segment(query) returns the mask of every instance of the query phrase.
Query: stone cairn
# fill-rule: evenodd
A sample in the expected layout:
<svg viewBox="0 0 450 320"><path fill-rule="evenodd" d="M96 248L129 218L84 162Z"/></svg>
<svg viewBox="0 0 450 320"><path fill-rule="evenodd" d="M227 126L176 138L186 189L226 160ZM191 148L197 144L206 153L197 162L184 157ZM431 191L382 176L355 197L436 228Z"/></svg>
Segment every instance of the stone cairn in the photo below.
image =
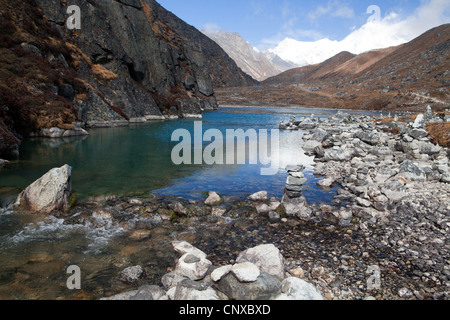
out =
<svg viewBox="0 0 450 320"><path fill-rule="evenodd" d="M180 301L209 300L324 300L323 296L315 286L301 279L286 273L285 260L279 249L272 244L265 244L245 250L238 255L235 264L216 267L207 258L207 254L185 241L172 241L173 249L181 255L177 262L175 270L164 275L161 280L164 289L156 285L144 285L135 290L119 294L102 300L176 300ZM123 270L121 274L121 280L130 283L137 282L143 273L141 266L135 266Z"/></svg>
<svg viewBox="0 0 450 320"><path fill-rule="evenodd" d="M285 193L284 194L281 205L287 216L295 216L303 220L309 220L313 211L309 207L303 194L303 186L307 181L303 172L305 170L305 166L299 165L297 166L288 166L286 169L289 174L286 183Z"/></svg>

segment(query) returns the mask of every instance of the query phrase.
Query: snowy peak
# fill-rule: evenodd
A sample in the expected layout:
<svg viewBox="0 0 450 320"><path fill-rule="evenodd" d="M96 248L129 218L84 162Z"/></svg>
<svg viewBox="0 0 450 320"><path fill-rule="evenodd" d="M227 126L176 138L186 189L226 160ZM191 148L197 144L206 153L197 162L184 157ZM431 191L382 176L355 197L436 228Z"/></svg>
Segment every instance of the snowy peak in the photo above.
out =
<svg viewBox="0 0 450 320"><path fill-rule="evenodd" d="M256 48L254 47L239 34L226 31L217 31L201 30L204 34L210 38L223 48L228 55L233 59L242 70L257 80L262 81L268 78L276 75L291 68L297 67L297 65L284 61L275 54L266 55L266 52L261 52Z"/></svg>

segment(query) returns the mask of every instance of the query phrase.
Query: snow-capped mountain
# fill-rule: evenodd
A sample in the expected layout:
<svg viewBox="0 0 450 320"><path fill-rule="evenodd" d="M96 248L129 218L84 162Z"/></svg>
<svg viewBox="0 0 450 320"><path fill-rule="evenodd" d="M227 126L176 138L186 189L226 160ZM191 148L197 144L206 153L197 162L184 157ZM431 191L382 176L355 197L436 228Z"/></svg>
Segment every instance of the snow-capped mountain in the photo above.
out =
<svg viewBox="0 0 450 320"><path fill-rule="evenodd" d="M242 70L257 80L261 81L292 68L297 67L297 65L285 61L273 53L261 52L244 39L237 33L233 33L226 31L217 31L201 30L204 34L213 40L223 48L226 52L237 64Z"/></svg>
<svg viewBox="0 0 450 320"><path fill-rule="evenodd" d="M331 40L327 38L312 42L299 41L289 38L283 39L275 48L267 50L271 53L277 55L284 60L298 65L303 66L320 63L332 57L341 52L346 51L356 54L360 54L367 51L395 46L408 42L417 36L417 32L406 27L405 23L390 24L383 22L374 21L367 24L349 34L347 37L340 41Z"/></svg>

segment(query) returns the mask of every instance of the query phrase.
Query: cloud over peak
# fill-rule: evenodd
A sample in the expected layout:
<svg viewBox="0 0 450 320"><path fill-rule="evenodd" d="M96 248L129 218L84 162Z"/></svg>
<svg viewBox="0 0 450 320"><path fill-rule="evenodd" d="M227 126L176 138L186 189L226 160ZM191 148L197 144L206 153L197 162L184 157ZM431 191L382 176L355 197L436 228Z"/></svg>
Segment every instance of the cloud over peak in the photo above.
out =
<svg viewBox="0 0 450 320"><path fill-rule="evenodd" d="M383 17L375 11L371 18L361 27L354 30L346 37L340 41L334 41L327 38L311 42L294 40L295 32L282 41L274 48L268 50L276 54L285 60L302 66L321 62L343 51L348 51L355 54L359 54L370 50L396 46L410 41L416 37L434 27L450 22L450 1L446 0L429 0L423 2L422 6L417 9L411 16L406 17L402 17L397 13L393 11L388 13ZM318 6L314 12L310 13L309 18L313 19L325 14L334 15L350 16L352 13L343 7L337 7L339 1L329 1L327 6Z"/></svg>

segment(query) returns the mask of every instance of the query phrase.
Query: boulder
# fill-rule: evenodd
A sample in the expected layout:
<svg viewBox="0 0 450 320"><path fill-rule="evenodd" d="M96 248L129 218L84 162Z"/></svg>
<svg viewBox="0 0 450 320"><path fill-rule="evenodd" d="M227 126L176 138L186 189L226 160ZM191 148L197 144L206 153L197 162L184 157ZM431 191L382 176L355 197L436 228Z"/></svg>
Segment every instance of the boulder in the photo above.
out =
<svg viewBox="0 0 450 320"><path fill-rule="evenodd" d="M381 186L381 191L389 200L394 201L399 201L408 196L410 194L405 191L404 183L398 180L393 180L395 181L388 180L382 185Z"/></svg>
<svg viewBox="0 0 450 320"><path fill-rule="evenodd" d="M211 205L211 206L219 204L221 201L221 199L219 195L215 192L209 192L208 197L205 202L206 205Z"/></svg>
<svg viewBox="0 0 450 320"><path fill-rule="evenodd" d="M229 299L246 301L263 300L269 300L281 294L281 282L276 278L265 272L261 272L261 273L257 280L253 282L243 283L239 281L233 273L229 273L220 280L216 285L219 291L225 294Z"/></svg>
<svg viewBox="0 0 450 320"><path fill-rule="evenodd" d="M303 177L304 178L296 177L290 174L287 179L286 183L287 185L296 186L300 186L304 185L307 181L307 179Z"/></svg>
<svg viewBox="0 0 450 320"><path fill-rule="evenodd" d="M352 159L353 155L353 150L338 148L340 149L334 149L326 150L324 154L324 160L327 161L349 161Z"/></svg>
<svg viewBox="0 0 450 320"><path fill-rule="evenodd" d="M283 209L288 216L296 216L302 220L307 221L311 220L310 219L312 214L312 210L308 206L306 202L306 199L302 196L295 198L291 198L289 197L285 194L283 197L282 202L281 204Z"/></svg>
<svg viewBox="0 0 450 320"><path fill-rule="evenodd" d="M215 282L217 282L229 273L230 273L233 267L234 266L228 265L224 266L223 266L216 269L211 273L211 280Z"/></svg>
<svg viewBox="0 0 450 320"><path fill-rule="evenodd" d="M312 140L305 142L302 146L302 148L305 152L310 153L314 152L314 150L318 147L322 146L321 142L316 141Z"/></svg>
<svg viewBox="0 0 450 320"><path fill-rule="evenodd" d="M302 130L311 130L316 128L317 126L317 124L313 119L309 118L305 118L298 126L298 128Z"/></svg>
<svg viewBox="0 0 450 320"><path fill-rule="evenodd" d="M173 247L176 252L182 255L189 254L191 254L200 258L201 259L205 259L207 256L204 252L185 241L173 241L172 244Z"/></svg>
<svg viewBox="0 0 450 320"><path fill-rule="evenodd" d="M409 160L405 160L404 162L400 164L399 168L399 172L398 176L404 178L408 180L417 181L425 181L426 179L426 173L411 161Z"/></svg>
<svg viewBox="0 0 450 320"><path fill-rule="evenodd" d="M174 300L179 301L197 301L199 300L204 301L219 300L217 293L213 288L207 285L191 280L184 280L177 284L174 296Z"/></svg>
<svg viewBox="0 0 450 320"><path fill-rule="evenodd" d="M306 168L302 165L292 166L294 165L289 165L286 167L286 171L290 173L295 172L303 172L305 169Z"/></svg>
<svg viewBox="0 0 450 320"><path fill-rule="evenodd" d="M282 289L283 293L274 299L277 300L292 300L305 301L320 300L324 300L324 298L312 284L305 282L305 281L295 277L289 277L283 281L282 285Z"/></svg>
<svg viewBox="0 0 450 320"><path fill-rule="evenodd" d="M212 265L211 261L210 261L205 258L201 258L195 255L190 253L186 253L179 259L176 266L176 270L179 274L188 278L194 281L204 279Z"/></svg>
<svg viewBox="0 0 450 320"><path fill-rule="evenodd" d="M137 290L136 294L131 297L130 300L142 300L149 301L164 300L168 300L166 293L163 289L158 286L154 285L146 285L141 287Z"/></svg>
<svg viewBox="0 0 450 320"><path fill-rule="evenodd" d="M162 277L161 281L164 287L164 288L169 289L174 287L180 282L188 278L177 271L173 271L171 272L166 274Z"/></svg>
<svg viewBox="0 0 450 320"><path fill-rule="evenodd" d="M238 263L232 266L232 267L231 271L240 282L253 282L257 280L260 275L260 271L258 267L254 264L250 262L241 262L243 263Z"/></svg>
<svg viewBox="0 0 450 320"><path fill-rule="evenodd" d="M187 209L179 202L175 202L168 205L168 207L173 210L173 212L179 216L186 216L187 214Z"/></svg>
<svg viewBox="0 0 450 320"><path fill-rule="evenodd" d="M332 188L331 187L335 181L335 179L331 178L327 178L322 180L321 180L316 183L318 187L325 189L330 188Z"/></svg>
<svg viewBox="0 0 450 320"><path fill-rule="evenodd" d="M314 131L314 132L311 139L315 141L322 142L327 135L328 135L327 131L324 130L320 128L319 128Z"/></svg>
<svg viewBox="0 0 450 320"><path fill-rule="evenodd" d="M377 132L359 131L355 133L355 137L359 138L360 140L369 144L373 146L378 144L381 140L380 134Z"/></svg>
<svg viewBox="0 0 450 320"><path fill-rule="evenodd" d="M252 201L267 201L269 197L268 196L268 192L266 191L262 191L255 193L249 196L249 199Z"/></svg>
<svg viewBox="0 0 450 320"><path fill-rule="evenodd" d="M439 145L434 145L434 144L430 142L418 141L418 145L419 151L421 154L426 154L430 156L435 155L440 153L442 149Z"/></svg>
<svg viewBox="0 0 450 320"><path fill-rule="evenodd" d="M255 205L255 207L258 213L261 214L269 213L269 212L277 210L281 203L278 201L271 201L269 205L268 205L264 203L259 203Z"/></svg>
<svg viewBox="0 0 450 320"><path fill-rule="evenodd" d="M426 130L420 129L413 129L409 132L409 136L414 137L412 138L419 139L424 138L428 136L428 132Z"/></svg>
<svg viewBox="0 0 450 320"><path fill-rule="evenodd" d="M129 283L133 283L137 281L143 275L144 271L142 267L138 265L139 266L130 267L123 270L120 275L120 279L125 282Z"/></svg>
<svg viewBox="0 0 450 320"><path fill-rule="evenodd" d="M250 262L257 266L260 270L278 278L279 279L284 279L285 275L285 266L284 259L279 250L272 244L265 244L267 245L262 245L252 248L246 250L240 253L236 260L239 263Z"/></svg>
<svg viewBox="0 0 450 320"><path fill-rule="evenodd" d="M32 211L38 213L46 213L48 214L54 211L67 211L69 207L71 192L71 178L72 168L65 164L62 168L55 168L51 170L24 190L18 197L15 203L20 209Z"/></svg>
<svg viewBox="0 0 450 320"><path fill-rule="evenodd" d="M425 125L424 116L423 114L419 114L416 118L412 126L414 128L423 128Z"/></svg>

